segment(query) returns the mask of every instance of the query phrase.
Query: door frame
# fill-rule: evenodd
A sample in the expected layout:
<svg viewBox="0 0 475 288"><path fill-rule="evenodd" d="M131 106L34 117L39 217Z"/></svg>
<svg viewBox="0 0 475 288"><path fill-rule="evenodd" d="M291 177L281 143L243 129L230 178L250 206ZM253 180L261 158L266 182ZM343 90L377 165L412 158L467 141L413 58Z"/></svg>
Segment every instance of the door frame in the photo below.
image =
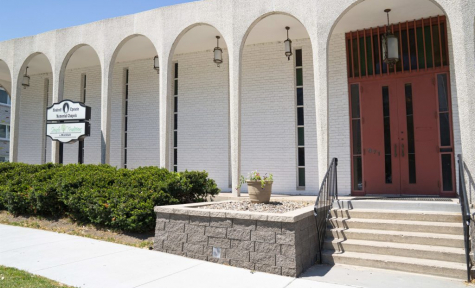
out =
<svg viewBox="0 0 475 288"><path fill-rule="evenodd" d="M443 197L454 197L456 194L456 185L455 148L455 141L453 126L453 119L450 68L447 66L415 71L406 71L383 75L376 75L365 77L348 78L348 108L350 133L349 138L350 142L350 150L351 192L351 196L363 196L367 195L366 192L364 163L365 159L363 151L362 154L362 190L355 190L353 185L354 177L353 137L352 116L351 85L354 84L358 84L360 101L360 116L362 120L361 106L362 84L375 81L386 80L396 80L400 78L407 78L430 74L434 74L436 97L436 107L439 107L437 74L447 74L447 79L448 101L449 111L450 135L452 152L444 152L438 154L452 154L452 175L453 191L443 191L443 183L441 183L438 196ZM437 113L437 117L438 129L437 133L440 149L440 124L439 113ZM442 180L441 158L439 156L439 173ZM363 133L361 133L361 143L363 143ZM379 194L384 197L389 195Z"/></svg>

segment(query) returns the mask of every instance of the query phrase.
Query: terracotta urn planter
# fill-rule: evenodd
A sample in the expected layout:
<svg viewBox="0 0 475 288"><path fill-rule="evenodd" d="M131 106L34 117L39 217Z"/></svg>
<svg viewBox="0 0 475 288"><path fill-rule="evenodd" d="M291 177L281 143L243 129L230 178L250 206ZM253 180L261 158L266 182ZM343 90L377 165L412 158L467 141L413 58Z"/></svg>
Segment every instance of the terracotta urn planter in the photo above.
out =
<svg viewBox="0 0 475 288"><path fill-rule="evenodd" d="M248 180L246 182L248 186L248 192L250 200L253 203L269 203L272 191L272 185L273 181L265 181L265 186L263 187L262 188L261 181L255 180Z"/></svg>

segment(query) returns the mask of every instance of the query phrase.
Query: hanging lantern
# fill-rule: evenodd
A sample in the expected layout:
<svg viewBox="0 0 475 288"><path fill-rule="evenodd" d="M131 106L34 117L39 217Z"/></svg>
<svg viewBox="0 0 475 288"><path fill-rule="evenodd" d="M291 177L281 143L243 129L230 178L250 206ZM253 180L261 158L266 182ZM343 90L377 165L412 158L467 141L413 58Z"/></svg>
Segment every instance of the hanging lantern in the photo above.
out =
<svg viewBox="0 0 475 288"><path fill-rule="evenodd" d="M214 48L214 60L213 60L217 65L217 67L221 67L219 66L223 63L222 54L223 53L221 48L219 46L219 42L220 36L216 36L217 42L217 47Z"/></svg>
<svg viewBox="0 0 475 288"><path fill-rule="evenodd" d="M159 61L158 56L155 56L154 59L154 68L157 72L158 75L160 70L159 65Z"/></svg>
<svg viewBox="0 0 475 288"><path fill-rule="evenodd" d="M383 60L389 67L393 67L399 60L398 39L394 34L390 33L389 26L389 13L392 9L385 9L384 12L387 13L387 19L388 23L386 29L386 33L382 35L382 46Z"/></svg>
<svg viewBox="0 0 475 288"><path fill-rule="evenodd" d="M287 30L287 38L284 42L285 50L285 56L289 58L288 59L290 62L290 57L293 55L292 50L292 42L289 38L289 34L290 26L289 28L288 26L284 28Z"/></svg>
<svg viewBox="0 0 475 288"><path fill-rule="evenodd" d="M27 65L26 70L26 71L23 77L22 84L22 85L24 88L25 89L30 86L30 75L29 77L27 71L29 67Z"/></svg>

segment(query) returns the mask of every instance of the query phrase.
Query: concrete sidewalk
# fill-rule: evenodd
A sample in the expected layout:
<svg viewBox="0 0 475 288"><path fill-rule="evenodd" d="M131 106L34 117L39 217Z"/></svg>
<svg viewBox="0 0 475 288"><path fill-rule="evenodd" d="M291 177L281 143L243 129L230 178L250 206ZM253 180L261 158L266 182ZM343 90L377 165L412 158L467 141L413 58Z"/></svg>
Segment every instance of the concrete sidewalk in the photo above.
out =
<svg viewBox="0 0 475 288"><path fill-rule="evenodd" d="M410 287L425 288L468 287L461 281L435 277L373 269L339 266L330 267L324 265L312 267L298 279L257 272L252 273L248 270L152 251L86 238L33 229L4 225L0 225L0 265L18 268L76 287L118 288L147 287L227 287L270 287L305 288L309 287L328 288L361 287L371 288L388 287Z"/></svg>

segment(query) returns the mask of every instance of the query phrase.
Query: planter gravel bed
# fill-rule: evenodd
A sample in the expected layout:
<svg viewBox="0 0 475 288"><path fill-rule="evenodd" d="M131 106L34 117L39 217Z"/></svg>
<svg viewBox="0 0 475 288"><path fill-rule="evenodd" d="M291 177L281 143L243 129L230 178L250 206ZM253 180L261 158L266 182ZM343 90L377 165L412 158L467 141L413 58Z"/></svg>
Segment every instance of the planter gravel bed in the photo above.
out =
<svg viewBox="0 0 475 288"><path fill-rule="evenodd" d="M314 202L304 201L272 201L267 204L261 203L252 203L249 201L236 201L232 202L223 202L212 204L206 206L196 207L202 209L215 209L220 210L243 211L255 212L278 213L284 213L306 207L314 205Z"/></svg>

